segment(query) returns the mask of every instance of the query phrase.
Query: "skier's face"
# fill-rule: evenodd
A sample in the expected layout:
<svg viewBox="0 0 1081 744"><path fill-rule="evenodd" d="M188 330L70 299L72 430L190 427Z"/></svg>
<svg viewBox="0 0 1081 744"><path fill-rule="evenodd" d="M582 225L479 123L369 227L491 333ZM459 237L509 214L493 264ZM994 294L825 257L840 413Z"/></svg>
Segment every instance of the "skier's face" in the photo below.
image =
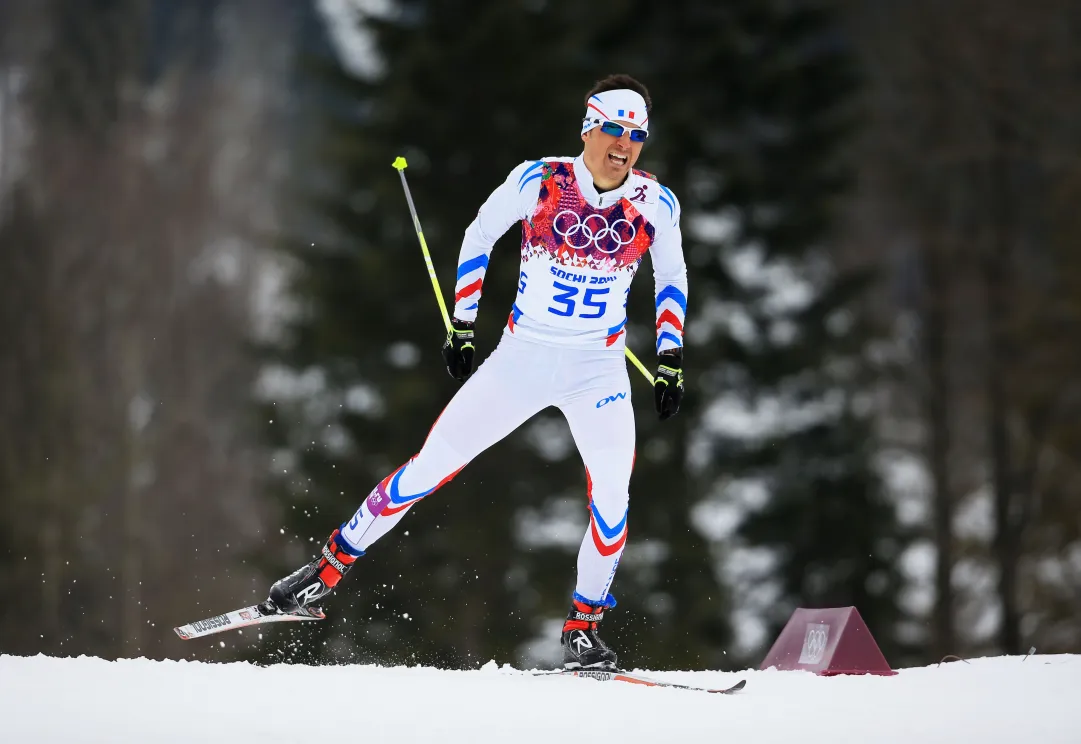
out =
<svg viewBox="0 0 1081 744"><path fill-rule="evenodd" d="M604 188L612 188L622 183L640 155L643 143L631 141L631 129L637 129L637 124L629 121L615 120L625 128L622 135L617 137L604 132L601 127L596 127L582 134L585 161L598 185Z"/></svg>

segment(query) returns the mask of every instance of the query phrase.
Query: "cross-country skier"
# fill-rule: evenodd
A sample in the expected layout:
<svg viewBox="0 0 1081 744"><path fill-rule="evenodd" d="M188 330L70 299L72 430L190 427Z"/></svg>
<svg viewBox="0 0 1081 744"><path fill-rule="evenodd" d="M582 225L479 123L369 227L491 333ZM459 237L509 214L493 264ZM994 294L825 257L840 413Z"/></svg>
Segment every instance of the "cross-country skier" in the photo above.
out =
<svg viewBox="0 0 1081 744"><path fill-rule="evenodd" d="M577 582L561 639L565 668L616 669L617 655L597 636L597 624L616 599L608 592L627 538L629 482L635 457L635 427L624 351L627 295L642 258L649 252L655 277L657 370L654 397L662 421L677 413L683 393L682 350L688 286L680 230L680 206L672 192L647 173L633 169L647 137L651 104L646 87L630 76L615 75L598 82L587 94L581 132L584 149L577 157L547 158L521 163L490 196L466 230L459 257L452 327L442 350L448 372L463 385L433 425L419 452L377 484L355 514L332 533L320 557L272 585L268 602L276 613L315 611L359 557L398 523L411 507L454 477L467 463L543 409L557 405L564 414L585 465L590 519L577 559ZM499 344L473 375L474 323L493 243L518 221L523 232L518 293Z"/></svg>

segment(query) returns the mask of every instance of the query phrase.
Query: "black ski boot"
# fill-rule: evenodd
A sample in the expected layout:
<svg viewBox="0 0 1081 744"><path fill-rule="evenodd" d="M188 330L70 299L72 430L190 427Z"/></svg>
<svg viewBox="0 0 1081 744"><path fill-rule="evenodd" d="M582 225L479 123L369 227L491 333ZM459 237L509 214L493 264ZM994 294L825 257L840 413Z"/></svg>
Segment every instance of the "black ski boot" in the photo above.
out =
<svg viewBox="0 0 1081 744"><path fill-rule="evenodd" d="M286 577L273 584L270 590L268 599L263 605L273 613L305 615L321 618L325 616L318 602L331 592L361 553L345 545L336 528L317 558Z"/></svg>
<svg viewBox="0 0 1081 744"><path fill-rule="evenodd" d="M603 643L597 633L597 624L602 619L604 610L615 605L615 599L611 595L601 604L594 603L575 594L568 617L563 627L561 639L564 669L591 669L612 671L617 669L617 654Z"/></svg>

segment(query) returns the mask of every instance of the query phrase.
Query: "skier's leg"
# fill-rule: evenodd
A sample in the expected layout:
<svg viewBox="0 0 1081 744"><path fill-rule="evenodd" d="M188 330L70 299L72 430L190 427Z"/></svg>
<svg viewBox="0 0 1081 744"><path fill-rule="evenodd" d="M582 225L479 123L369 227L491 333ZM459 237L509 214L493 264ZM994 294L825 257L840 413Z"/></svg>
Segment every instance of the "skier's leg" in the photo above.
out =
<svg viewBox="0 0 1081 744"><path fill-rule="evenodd" d="M629 484L635 456L635 424L625 363L620 359L618 364L604 366L603 374L594 378L586 388L560 407L566 417L586 470L589 525L580 548L577 565L576 598L597 605L605 603L627 536Z"/></svg>
<svg viewBox="0 0 1081 744"><path fill-rule="evenodd" d="M551 350L505 337L496 349L464 384L437 419L421 449L416 455L377 484L350 520L341 526L341 534L348 546L360 553L393 528L413 505L449 481L472 459L519 427L522 423L555 400L551 388L552 366L545 356Z"/></svg>
<svg viewBox="0 0 1081 744"><path fill-rule="evenodd" d="M332 532L319 557L271 586L267 611L304 612L331 592L358 557L377 539L395 526L410 507L448 481L479 453L504 437L531 416L554 402L553 382L555 365L549 349L506 337L455 395L433 426L420 452L380 482L350 520Z"/></svg>
<svg viewBox="0 0 1081 744"><path fill-rule="evenodd" d="M453 478L472 457L452 445L442 429L443 415L431 430L420 452L377 484L349 521L341 525L341 534L349 546L361 552L366 551L371 544L391 530L415 504ZM451 405L460 400L468 401L473 391L463 387L451 401Z"/></svg>
<svg viewBox="0 0 1081 744"><path fill-rule="evenodd" d="M553 402L551 387L552 367L544 358L551 350L505 337L451 400L432 426L421 450L408 461L379 482L349 521L342 525L342 535L349 546L362 552L394 527L412 506L453 478L469 461L520 426L524 421Z"/></svg>
<svg viewBox="0 0 1081 744"><path fill-rule="evenodd" d="M597 633L598 624L607 608L616 604L609 592L627 537L629 483L635 455L635 433L629 381L622 356L591 354L584 356L578 370L583 382L560 404L586 467L589 525L579 550L576 587L561 638L564 668L615 668L618 660L616 653L605 645Z"/></svg>

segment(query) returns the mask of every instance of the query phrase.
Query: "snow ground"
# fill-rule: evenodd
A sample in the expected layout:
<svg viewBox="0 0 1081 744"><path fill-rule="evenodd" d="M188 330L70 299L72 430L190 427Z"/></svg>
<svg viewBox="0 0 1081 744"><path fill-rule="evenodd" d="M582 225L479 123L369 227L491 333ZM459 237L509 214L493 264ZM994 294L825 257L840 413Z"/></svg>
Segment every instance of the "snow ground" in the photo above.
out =
<svg viewBox="0 0 1081 744"><path fill-rule="evenodd" d="M652 677L720 687L746 677L747 689L733 697L559 677L536 677L492 663L473 671L363 666L309 667L162 661L0 656L0 741L7 743L157 744L252 741L419 742L556 742L579 736L614 742L757 744L766 742L920 744L947 742L1081 744L1081 655L983 658L903 671L895 677L817 677L805 672L749 671L740 673L648 672Z"/></svg>

